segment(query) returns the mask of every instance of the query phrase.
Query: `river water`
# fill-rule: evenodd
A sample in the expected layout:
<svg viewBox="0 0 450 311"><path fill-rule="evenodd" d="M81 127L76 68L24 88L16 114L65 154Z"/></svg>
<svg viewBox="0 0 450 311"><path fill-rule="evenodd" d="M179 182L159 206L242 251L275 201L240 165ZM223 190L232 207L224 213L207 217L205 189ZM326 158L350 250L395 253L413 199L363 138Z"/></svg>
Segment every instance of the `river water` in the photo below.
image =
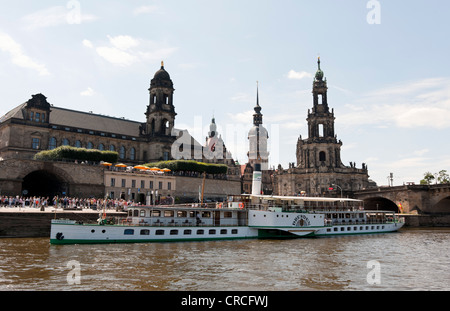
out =
<svg viewBox="0 0 450 311"><path fill-rule="evenodd" d="M48 238L30 238L0 239L0 290L7 291L22 290L43 291L64 290L71 291L104 291L108 290L125 291L229 291L263 291L332 290L336 291L367 290L400 290L450 290L450 228L422 229L403 228L399 232L385 234L285 240L253 240L190 242L139 244L89 245L50 245Z"/></svg>

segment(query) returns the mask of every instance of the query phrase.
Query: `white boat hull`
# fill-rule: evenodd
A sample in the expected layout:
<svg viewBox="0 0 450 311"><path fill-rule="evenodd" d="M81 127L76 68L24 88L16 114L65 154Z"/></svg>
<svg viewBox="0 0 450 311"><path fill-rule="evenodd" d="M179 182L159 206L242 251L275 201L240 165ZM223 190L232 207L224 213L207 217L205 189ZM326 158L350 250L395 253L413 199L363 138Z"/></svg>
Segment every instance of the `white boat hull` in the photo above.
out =
<svg viewBox="0 0 450 311"><path fill-rule="evenodd" d="M237 239L258 238L258 230L244 226L228 227L199 227L195 226L189 227L171 227L137 226L111 225L100 225L62 224L51 224L50 242L53 244L88 244L111 243L134 243L157 242L182 241L211 240Z"/></svg>

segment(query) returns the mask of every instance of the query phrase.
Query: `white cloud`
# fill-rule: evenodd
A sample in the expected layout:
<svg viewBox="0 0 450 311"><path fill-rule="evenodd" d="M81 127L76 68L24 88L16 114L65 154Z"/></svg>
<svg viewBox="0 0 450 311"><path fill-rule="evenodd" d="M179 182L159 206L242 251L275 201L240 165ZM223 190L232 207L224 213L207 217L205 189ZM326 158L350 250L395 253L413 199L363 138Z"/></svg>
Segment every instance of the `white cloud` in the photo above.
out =
<svg viewBox="0 0 450 311"><path fill-rule="evenodd" d="M85 47L92 48L94 47L91 41L90 41L86 39L82 41L82 43Z"/></svg>
<svg viewBox="0 0 450 311"><path fill-rule="evenodd" d="M290 79L297 79L310 78L313 76L309 73L304 71L299 72L293 71L295 70L290 70L287 76Z"/></svg>
<svg viewBox="0 0 450 311"><path fill-rule="evenodd" d="M248 110L248 111L236 113L227 113L227 114L234 122L247 125L252 124L252 117L254 113L254 110Z"/></svg>
<svg viewBox="0 0 450 311"><path fill-rule="evenodd" d="M99 19L95 16L90 14L83 14L81 7L77 1L70 1L67 3L67 7L61 6L56 6L45 9L29 14L25 16L21 19L27 29L31 30L39 28L52 27L67 24L67 25L74 24L79 24L83 22L89 22Z"/></svg>
<svg viewBox="0 0 450 311"><path fill-rule="evenodd" d="M116 36L108 36L110 46L99 46L95 48L92 42L88 40L83 40L83 45L92 48L94 48L98 55L105 59L107 61L115 65L124 67L133 65L134 64L149 61L164 60L177 50L177 48L168 46L164 43L136 38L126 35L120 35Z"/></svg>
<svg viewBox="0 0 450 311"><path fill-rule="evenodd" d="M149 5L147 6L142 6L137 8L132 12L136 15L144 14L148 14L160 12L160 8L158 6L154 5Z"/></svg>
<svg viewBox="0 0 450 311"><path fill-rule="evenodd" d="M353 101L351 104L345 105L348 109L346 113L339 116L341 124L352 125L370 124L380 126L394 125L400 128L411 128L424 127L441 129L450 127L450 78L434 78L408 82L374 91L361 95L361 99Z"/></svg>
<svg viewBox="0 0 450 311"><path fill-rule="evenodd" d="M108 36L110 43L116 48L122 50L129 50L134 47L139 46L140 43L139 40L127 35L120 35L114 37Z"/></svg>
<svg viewBox="0 0 450 311"><path fill-rule="evenodd" d="M110 63L121 66L127 66L131 65L136 62L137 58L134 56L126 52L113 47L99 47L95 49L99 56L100 56Z"/></svg>
<svg viewBox="0 0 450 311"><path fill-rule="evenodd" d="M11 58L12 63L20 67L25 68L31 69L36 71L42 76L50 74L48 70L45 65L36 62L26 55L22 48L20 44L15 41L12 37L5 33L0 32L0 50L9 53Z"/></svg>
<svg viewBox="0 0 450 311"><path fill-rule="evenodd" d="M80 95L83 96L91 96L95 95L95 91L90 87L89 86L86 90L81 92Z"/></svg>

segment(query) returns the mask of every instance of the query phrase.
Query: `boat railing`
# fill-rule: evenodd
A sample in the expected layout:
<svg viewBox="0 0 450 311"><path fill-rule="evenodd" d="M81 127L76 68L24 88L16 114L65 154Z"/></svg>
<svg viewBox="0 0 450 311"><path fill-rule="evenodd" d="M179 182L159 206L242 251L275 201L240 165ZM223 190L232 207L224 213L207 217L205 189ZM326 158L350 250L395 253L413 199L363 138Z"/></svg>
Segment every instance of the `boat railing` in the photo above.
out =
<svg viewBox="0 0 450 311"><path fill-rule="evenodd" d="M302 205L285 207L277 205L249 204L245 206L248 209L252 210L273 211L277 211L291 213L314 213L318 212L325 213L333 213L352 212L361 211L364 209L360 206L350 207L322 207L308 206Z"/></svg>

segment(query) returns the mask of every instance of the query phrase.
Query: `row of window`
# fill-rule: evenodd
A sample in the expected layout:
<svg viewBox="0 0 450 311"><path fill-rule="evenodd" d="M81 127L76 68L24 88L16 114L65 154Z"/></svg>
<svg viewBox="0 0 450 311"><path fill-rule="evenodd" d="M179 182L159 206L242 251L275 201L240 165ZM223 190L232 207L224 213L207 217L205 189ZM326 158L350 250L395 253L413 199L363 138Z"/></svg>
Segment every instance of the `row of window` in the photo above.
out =
<svg viewBox="0 0 450 311"><path fill-rule="evenodd" d="M121 187L125 188L126 187L136 188L137 186L136 180L131 180L131 185L128 185L127 187L126 180L127 179L121 179ZM146 183L145 180L141 180L140 183L140 189L146 189ZM116 178L111 178L111 181L110 186L112 187L116 187ZM149 186L147 189L154 189L153 181L149 181ZM158 183L158 188L155 189L163 189L163 183L164 182L160 181ZM172 182L167 182L167 190L172 190L171 183Z"/></svg>
<svg viewBox="0 0 450 311"><path fill-rule="evenodd" d="M57 146L57 140L55 137L51 137L49 141L49 150L55 149ZM126 148L122 145L119 149L119 158L121 159L125 159L127 154ZM130 160L132 160L132 161L136 159L136 150L133 146L129 151L128 155ZM69 146L70 144L69 140L65 137L62 141L61 145L64 146ZM76 140L74 146L78 148L82 148L83 146L82 142L80 140ZM96 149L103 151L107 149L106 148L104 144L100 143L97 147ZM89 142L85 145L86 149L94 149L94 144L91 142ZM112 143L108 148L109 151L116 151L116 148Z"/></svg>
<svg viewBox="0 0 450 311"><path fill-rule="evenodd" d="M333 230L334 232L338 232L338 231L342 232L349 231L360 231L369 230L369 227L370 227L370 230L375 230L376 227L376 230L380 230L380 226L378 225L376 226L360 226L358 230L358 228L357 226L351 227L334 227ZM385 227L383 224L381 227L382 230L386 228ZM331 228L329 228L328 227L327 232L331 232Z"/></svg>
<svg viewBox="0 0 450 311"><path fill-rule="evenodd" d="M198 230L186 229L182 230L174 229L170 229L168 234L172 236L181 234L180 230L181 231L182 231L182 235L191 235L195 232L196 235L205 235L207 231L209 235L215 235L217 234L224 235L228 234L228 229L222 229L218 230L214 229L204 230L206 229L196 229ZM135 229L125 229L124 231L124 235L134 235L135 233ZM148 229L140 229L139 231L139 235L150 235L150 230ZM158 229L157 231L156 229L154 234L160 236L160 235L164 235L166 234L166 230L162 229ZM231 229L231 234L238 234L238 229ZM91 229L91 233L95 233L95 229ZM106 233L106 230L102 230L102 233Z"/></svg>
<svg viewBox="0 0 450 311"><path fill-rule="evenodd" d="M130 137L123 135L110 134L108 133L102 132L98 132L91 130L87 130L77 129L76 128L76 132L81 133L87 133L91 135L99 135L105 137L106 137L108 136L113 138L130 139L134 141L137 139L134 137ZM61 127L53 124L52 129L58 129L68 131L68 132L75 131L75 129L73 129L69 127Z"/></svg>
<svg viewBox="0 0 450 311"><path fill-rule="evenodd" d="M131 208L128 212L128 216L133 217L173 217L184 218L195 218L196 216L200 216L203 218L210 218L213 214L208 211L181 211L167 210L163 211L157 210L149 210L148 216L145 209L140 209L142 210L137 209L131 210ZM232 218L233 215L231 211L223 211L223 218Z"/></svg>
<svg viewBox="0 0 450 311"><path fill-rule="evenodd" d="M29 119L30 121L39 122L45 123L46 119L46 114L44 113L35 112L31 111L29 117Z"/></svg>

